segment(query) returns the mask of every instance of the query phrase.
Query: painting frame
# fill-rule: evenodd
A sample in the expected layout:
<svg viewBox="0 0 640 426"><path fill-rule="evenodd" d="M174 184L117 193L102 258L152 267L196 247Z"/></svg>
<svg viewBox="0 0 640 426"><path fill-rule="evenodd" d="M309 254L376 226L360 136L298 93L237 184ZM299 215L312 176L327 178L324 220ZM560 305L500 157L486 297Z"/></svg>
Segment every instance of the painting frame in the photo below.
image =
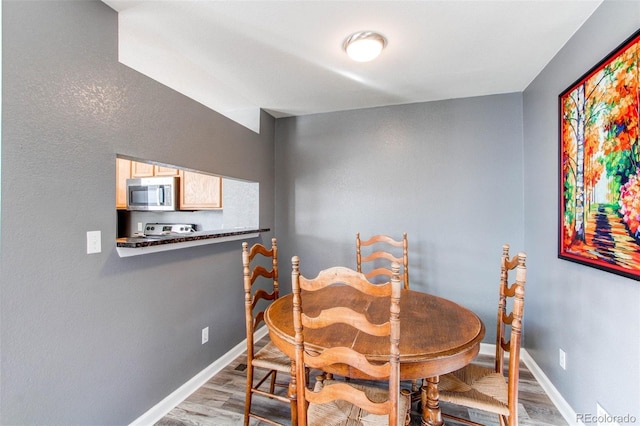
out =
<svg viewBox="0 0 640 426"><path fill-rule="evenodd" d="M640 85L639 67L640 49L640 28L579 78L558 96L559 129L558 246L558 258L588 266L640 281L640 143L638 136Z"/></svg>

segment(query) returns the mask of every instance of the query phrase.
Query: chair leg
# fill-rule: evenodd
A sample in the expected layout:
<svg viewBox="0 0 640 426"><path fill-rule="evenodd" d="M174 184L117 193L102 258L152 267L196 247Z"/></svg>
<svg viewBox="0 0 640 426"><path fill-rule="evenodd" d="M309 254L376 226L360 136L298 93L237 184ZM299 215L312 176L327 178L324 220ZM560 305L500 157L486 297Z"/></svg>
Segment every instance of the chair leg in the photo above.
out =
<svg viewBox="0 0 640 426"><path fill-rule="evenodd" d="M404 397L408 397L409 399L409 405L406 413L405 414L405 419L404 426L410 426L411 418L410 416L411 412L411 404L412 406L411 397L411 393L409 390L405 389L401 389L401 395Z"/></svg>
<svg viewBox="0 0 640 426"><path fill-rule="evenodd" d="M277 371L275 370L273 370L271 374L270 389L270 393L272 393L273 394L275 390L276 379L277 375Z"/></svg>
<svg viewBox="0 0 640 426"><path fill-rule="evenodd" d="M253 367L249 366L247 369L247 376L246 393L244 413L244 426L248 426L250 418L249 415L251 407L252 399L253 372Z"/></svg>

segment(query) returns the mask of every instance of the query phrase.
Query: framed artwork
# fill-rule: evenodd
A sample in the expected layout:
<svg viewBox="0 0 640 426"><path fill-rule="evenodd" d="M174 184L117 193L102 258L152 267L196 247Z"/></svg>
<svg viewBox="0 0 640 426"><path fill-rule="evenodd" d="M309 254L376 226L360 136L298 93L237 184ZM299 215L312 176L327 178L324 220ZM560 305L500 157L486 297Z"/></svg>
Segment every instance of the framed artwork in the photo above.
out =
<svg viewBox="0 0 640 426"><path fill-rule="evenodd" d="M559 95L559 258L568 260L640 280L640 147L638 137L640 85L639 67L640 53L640 29L610 54Z"/></svg>

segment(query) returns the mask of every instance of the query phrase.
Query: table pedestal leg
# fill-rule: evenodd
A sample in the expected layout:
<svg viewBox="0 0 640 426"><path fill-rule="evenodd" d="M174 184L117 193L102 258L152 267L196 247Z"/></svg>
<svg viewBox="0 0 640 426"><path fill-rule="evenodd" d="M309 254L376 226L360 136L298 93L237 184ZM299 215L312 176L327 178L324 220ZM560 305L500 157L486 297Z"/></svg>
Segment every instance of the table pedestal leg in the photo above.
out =
<svg viewBox="0 0 640 426"><path fill-rule="evenodd" d="M442 426L443 422L439 404L439 396L438 389L439 377L436 376L426 379L426 386L424 382L421 391L422 415L421 426Z"/></svg>
<svg viewBox="0 0 640 426"><path fill-rule="evenodd" d="M296 385L297 387L296 380L296 363L292 359L291 364L291 377L288 389L287 397L288 396L290 400L291 420L291 425L297 425L297 398Z"/></svg>

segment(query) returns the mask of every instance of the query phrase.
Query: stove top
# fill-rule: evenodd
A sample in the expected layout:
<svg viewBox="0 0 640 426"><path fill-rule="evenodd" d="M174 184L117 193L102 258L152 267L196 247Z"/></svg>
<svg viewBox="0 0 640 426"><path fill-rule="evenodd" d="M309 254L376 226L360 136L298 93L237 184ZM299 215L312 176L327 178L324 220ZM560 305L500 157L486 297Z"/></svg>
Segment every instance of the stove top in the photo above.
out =
<svg viewBox="0 0 640 426"><path fill-rule="evenodd" d="M146 223L144 229L144 235L173 235L190 233L196 231L196 225L192 224L176 223L175 224L169 223Z"/></svg>

